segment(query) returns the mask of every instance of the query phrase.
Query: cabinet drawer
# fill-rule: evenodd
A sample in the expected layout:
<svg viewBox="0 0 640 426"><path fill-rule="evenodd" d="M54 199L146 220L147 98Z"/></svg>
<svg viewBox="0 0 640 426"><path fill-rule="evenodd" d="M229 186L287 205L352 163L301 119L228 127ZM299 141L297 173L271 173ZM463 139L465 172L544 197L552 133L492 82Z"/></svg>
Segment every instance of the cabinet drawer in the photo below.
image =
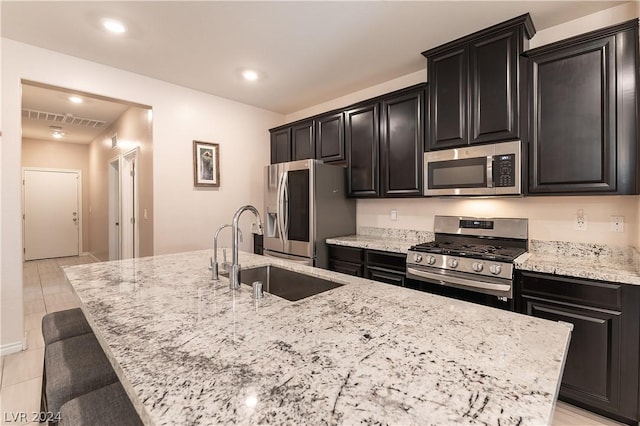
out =
<svg viewBox="0 0 640 426"><path fill-rule="evenodd" d="M377 266L398 271L402 271L404 275L406 268L406 254L394 253L367 250L365 255L366 257L366 262L368 266Z"/></svg>
<svg viewBox="0 0 640 426"><path fill-rule="evenodd" d="M405 283L406 277L404 273L400 273L382 268L374 267L367 267L366 278L377 281L385 283L404 287Z"/></svg>
<svg viewBox="0 0 640 426"><path fill-rule="evenodd" d="M345 274L359 277L363 277L362 265L353 263L345 262L337 260L329 260L329 270Z"/></svg>
<svg viewBox="0 0 640 426"><path fill-rule="evenodd" d="M337 260L349 262L360 263L363 261L363 249L357 248L340 246L332 245L328 245L329 251L329 258L332 260Z"/></svg>
<svg viewBox="0 0 640 426"><path fill-rule="evenodd" d="M593 307L616 310L621 310L621 285L617 284L543 274L527 272L521 272L521 292L523 296L528 295L547 299L551 299L555 301L575 304L586 305Z"/></svg>

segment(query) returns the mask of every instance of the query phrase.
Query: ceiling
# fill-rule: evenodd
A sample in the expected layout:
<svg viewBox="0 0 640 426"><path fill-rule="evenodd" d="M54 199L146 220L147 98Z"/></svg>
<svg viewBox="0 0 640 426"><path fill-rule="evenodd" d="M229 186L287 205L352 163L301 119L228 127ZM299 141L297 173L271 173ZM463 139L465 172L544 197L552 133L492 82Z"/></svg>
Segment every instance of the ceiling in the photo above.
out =
<svg viewBox="0 0 640 426"><path fill-rule="evenodd" d="M66 142L87 144L91 142L125 111L129 108L129 105L114 101L65 90L37 85L22 84L22 137L27 139L46 140L56 140L53 136L54 131L58 130L65 134L60 140ZM70 101L70 96L77 96L82 99L82 103L77 104Z"/></svg>
<svg viewBox="0 0 640 426"><path fill-rule="evenodd" d="M611 1L360 1L353 2L329 1L270 2L218 1L72 1L16 1L2 0L1 5L1 33L4 37L104 64L280 113L287 114L423 69L426 62L420 52L529 11L538 30L623 3ZM123 20L128 29L124 35L107 34L100 26L100 20L105 17ZM256 82L246 82L240 76L240 70L247 67L259 70L263 78Z"/></svg>

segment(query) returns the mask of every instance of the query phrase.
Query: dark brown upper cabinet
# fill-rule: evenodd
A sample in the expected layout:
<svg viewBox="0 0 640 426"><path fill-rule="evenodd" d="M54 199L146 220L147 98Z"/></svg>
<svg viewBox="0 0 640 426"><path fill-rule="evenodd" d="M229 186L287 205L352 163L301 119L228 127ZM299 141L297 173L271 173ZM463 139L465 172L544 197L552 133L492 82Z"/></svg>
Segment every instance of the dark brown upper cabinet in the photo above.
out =
<svg viewBox="0 0 640 426"><path fill-rule="evenodd" d="M352 197L407 197L422 196L422 169L424 145L424 100L426 84L422 83L362 103L345 112L345 141L347 156L348 195Z"/></svg>
<svg viewBox="0 0 640 426"><path fill-rule="evenodd" d="M291 128L271 129L271 156L271 164L291 161L292 156L291 151Z"/></svg>
<svg viewBox="0 0 640 426"><path fill-rule="evenodd" d="M294 161L315 158L314 120L308 120L293 126L292 125L291 131L292 161Z"/></svg>
<svg viewBox="0 0 640 426"><path fill-rule="evenodd" d="M380 150L382 193L382 197L405 197L422 195L422 178L424 142L424 91L422 87L413 91L382 99Z"/></svg>
<svg viewBox="0 0 640 426"><path fill-rule="evenodd" d="M380 102L373 102L356 107L345 112L345 138L347 150L347 180L348 196L355 197L376 197L380 196L379 173L379 144L380 136L379 127L380 115L379 111L380 107Z"/></svg>
<svg viewBox="0 0 640 426"><path fill-rule="evenodd" d="M638 19L606 28L531 50L525 54L528 58L529 140L529 193L549 195L594 194L638 194L637 110L638 50Z"/></svg>
<svg viewBox="0 0 640 426"><path fill-rule="evenodd" d="M341 110L340 112L330 113L320 116L315 119L316 158L328 162L336 162L345 160L344 129L344 114Z"/></svg>
<svg viewBox="0 0 640 426"><path fill-rule="evenodd" d="M528 40L536 33L530 15L526 14L422 53L428 61L429 98L428 105L429 112L427 150L433 150L464 146L469 144L518 139L520 135L520 86L520 55L528 46Z"/></svg>

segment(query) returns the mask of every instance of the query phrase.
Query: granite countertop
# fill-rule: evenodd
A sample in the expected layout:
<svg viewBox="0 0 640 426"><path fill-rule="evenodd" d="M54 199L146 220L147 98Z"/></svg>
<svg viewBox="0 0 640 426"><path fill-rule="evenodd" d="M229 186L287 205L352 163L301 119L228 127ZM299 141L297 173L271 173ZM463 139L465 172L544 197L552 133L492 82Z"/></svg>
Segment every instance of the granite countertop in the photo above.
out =
<svg viewBox="0 0 640 426"><path fill-rule="evenodd" d="M433 232L409 230L367 227L360 227L356 235L343 236L325 239L327 244L331 244L359 248L399 253L407 253L410 247L414 245L434 240Z"/></svg>
<svg viewBox="0 0 640 426"><path fill-rule="evenodd" d="M595 244L574 243L566 242L555 242L530 240L530 255L518 259L515 263L516 269L581 278L636 285L640 285L639 253L632 247L618 247Z"/></svg>
<svg viewBox="0 0 640 426"><path fill-rule="evenodd" d="M634 247L620 247L597 244L534 240L530 240L529 254L517 258L514 262L516 269L573 277L636 285L640 285L640 255ZM394 230L382 228L360 228L357 235L352 235L327 239L326 243L338 245L399 253L405 253L412 245L434 240L433 233L423 231L401 230Z"/></svg>
<svg viewBox="0 0 640 426"><path fill-rule="evenodd" d="M531 425L550 424L571 332L566 325L270 258L242 253L239 260L244 267L271 264L331 280L346 285L293 303L267 293L258 303L252 299L250 287L243 285L241 291L230 291L226 277L214 283L207 268L211 250L68 267L64 271L81 302L81 306L145 425L246 424L476 424Z"/></svg>

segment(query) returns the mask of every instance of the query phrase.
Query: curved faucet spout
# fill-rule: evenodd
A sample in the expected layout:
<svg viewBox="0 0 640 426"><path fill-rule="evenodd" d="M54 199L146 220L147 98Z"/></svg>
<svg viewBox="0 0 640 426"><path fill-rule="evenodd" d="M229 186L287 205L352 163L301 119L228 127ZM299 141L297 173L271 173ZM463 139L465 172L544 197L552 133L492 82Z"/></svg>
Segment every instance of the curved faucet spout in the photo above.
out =
<svg viewBox="0 0 640 426"><path fill-rule="evenodd" d="M246 211L252 212L257 219L258 223L258 230L259 234L262 234L262 223L260 215L257 209L251 205L246 205L239 208L235 213L232 222L232 232L233 236L232 243L232 264L229 277L230 281L230 288L235 289L239 289L240 287L239 277L240 267L238 260L239 232L239 220L241 215Z"/></svg>
<svg viewBox="0 0 640 426"><path fill-rule="evenodd" d="M214 235L213 244L213 256L210 263L211 263L212 277L213 280L217 280L219 279L218 275L219 267L217 260L217 250L218 242L217 244L219 234L223 229L227 227L231 228L233 226L230 224L226 224L220 226L216 231ZM240 232L240 241L243 241L241 229Z"/></svg>

